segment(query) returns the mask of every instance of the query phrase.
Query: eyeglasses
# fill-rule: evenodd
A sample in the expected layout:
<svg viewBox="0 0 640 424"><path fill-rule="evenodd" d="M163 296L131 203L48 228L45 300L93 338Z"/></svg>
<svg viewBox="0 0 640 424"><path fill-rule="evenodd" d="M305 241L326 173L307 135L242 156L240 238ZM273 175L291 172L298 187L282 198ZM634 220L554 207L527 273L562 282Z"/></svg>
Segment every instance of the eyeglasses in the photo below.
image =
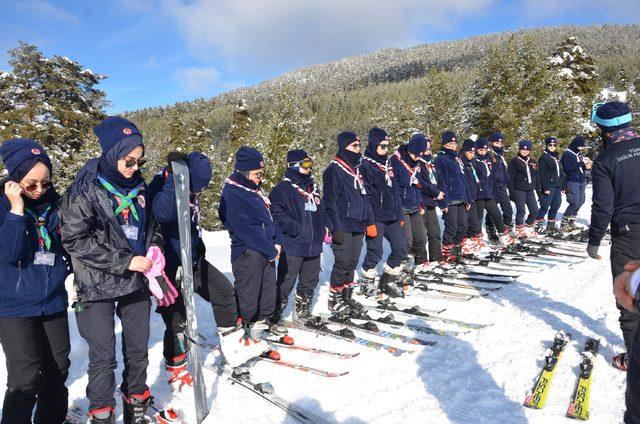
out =
<svg viewBox="0 0 640 424"><path fill-rule="evenodd" d="M129 158L125 158L125 167L128 168L132 168L136 165L140 168L146 164L147 160L143 158L141 159Z"/></svg>
<svg viewBox="0 0 640 424"><path fill-rule="evenodd" d="M37 182L24 186L21 185L24 190L28 192L32 192L36 190L40 186L42 191L45 191L51 187L52 187L53 183L50 181L40 181L42 182Z"/></svg>
<svg viewBox="0 0 640 424"><path fill-rule="evenodd" d="M380 145L379 143L379 148L383 149L384 150L388 150L389 148L389 144L387 143L381 143Z"/></svg>

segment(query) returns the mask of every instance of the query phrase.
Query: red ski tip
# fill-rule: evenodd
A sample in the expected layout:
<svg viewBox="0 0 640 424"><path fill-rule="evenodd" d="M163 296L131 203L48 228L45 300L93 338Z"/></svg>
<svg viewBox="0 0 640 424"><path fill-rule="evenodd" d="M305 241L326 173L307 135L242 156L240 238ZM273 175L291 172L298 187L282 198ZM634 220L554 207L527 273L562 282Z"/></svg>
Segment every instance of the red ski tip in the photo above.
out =
<svg viewBox="0 0 640 424"><path fill-rule="evenodd" d="M280 339L281 343L288 345L292 345L294 344L294 340L291 336L285 335Z"/></svg>

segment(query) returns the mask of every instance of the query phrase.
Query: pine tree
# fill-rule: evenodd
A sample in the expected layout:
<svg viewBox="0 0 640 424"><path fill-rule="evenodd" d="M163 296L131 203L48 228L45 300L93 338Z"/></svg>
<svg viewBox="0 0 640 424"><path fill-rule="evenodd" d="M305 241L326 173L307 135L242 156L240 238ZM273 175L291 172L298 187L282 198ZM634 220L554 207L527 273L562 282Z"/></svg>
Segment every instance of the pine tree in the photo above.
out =
<svg viewBox="0 0 640 424"><path fill-rule="evenodd" d="M575 37L567 37L557 48L550 60L550 65L551 69L558 73L569 89L571 90L572 94L581 98L584 105L582 115L587 118L590 113L590 108L597 93L597 69L593 58L585 52L583 48L579 45Z"/></svg>
<svg viewBox="0 0 640 424"><path fill-rule="evenodd" d="M229 151L232 156L241 147L249 143L251 131L251 121L245 99L240 98L233 115L233 123L228 133L229 143Z"/></svg>

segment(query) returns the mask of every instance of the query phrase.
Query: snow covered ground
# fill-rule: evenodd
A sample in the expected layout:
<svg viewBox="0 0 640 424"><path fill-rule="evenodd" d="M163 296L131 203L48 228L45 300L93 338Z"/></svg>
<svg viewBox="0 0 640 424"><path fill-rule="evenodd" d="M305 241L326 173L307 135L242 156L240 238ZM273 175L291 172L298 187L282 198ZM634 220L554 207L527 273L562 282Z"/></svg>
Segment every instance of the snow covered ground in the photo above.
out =
<svg viewBox="0 0 640 424"><path fill-rule="evenodd" d="M291 332L298 342L346 352L360 352L359 357L343 360L283 350L283 358L336 370L349 370L348 376L326 378L261 362L253 370L256 380L270 381L280 396L332 422L349 423L469 423L546 423L573 422L564 416L578 373L579 353L587 336L600 338L600 351L595 364L591 406L591 421L595 423L621 423L624 410L625 375L609 366L610 358L624 348L617 321L618 312L614 305L608 259L597 261L589 259L573 266L559 265L534 274L524 274L518 281L490 294L487 298L458 302L408 298L412 302L429 309L447 308L442 316L493 324L487 328L454 337L432 336L437 345L432 347L403 346L416 351L396 358L388 353L333 339L316 338L306 333ZM205 369L211 412L206 423L294 423L286 414L243 388L231 385L224 379ZM148 381L158 402L165 405L171 403L183 412L186 423L195 423L190 394L173 395L166 384L162 361L163 324L160 315L153 313ZM559 364L546 406L541 410L531 410L521 405L543 363L543 354L559 328L574 336ZM77 332L74 315L70 310L72 342L71 370L68 382L71 400L84 407L88 405L84 393L87 380L88 348ZM231 278L228 236L223 232L206 234L208 259ZM333 256L328 248L323 255L323 272L314 311L325 312L328 294L327 281ZM215 323L208 303L197 301L200 332L215 342ZM582 207L580 223L587 223L590 212L590 203ZM600 253L607 259L610 248L604 245ZM6 380L5 369L0 372L0 380ZM207 360L212 362L214 354L208 353Z"/></svg>

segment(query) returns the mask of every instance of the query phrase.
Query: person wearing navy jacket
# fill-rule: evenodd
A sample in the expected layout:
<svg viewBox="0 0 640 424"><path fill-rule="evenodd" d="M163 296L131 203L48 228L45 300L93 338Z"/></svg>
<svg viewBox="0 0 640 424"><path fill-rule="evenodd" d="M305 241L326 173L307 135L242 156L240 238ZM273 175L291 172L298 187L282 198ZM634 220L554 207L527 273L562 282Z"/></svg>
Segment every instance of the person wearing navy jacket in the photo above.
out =
<svg viewBox="0 0 640 424"><path fill-rule="evenodd" d="M494 180L495 176L493 160L488 152L488 140L481 136L475 143L476 150L474 162L474 168L479 181L476 199L476 210L478 222L480 225L485 211L491 219L500 235L497 241L504 237L508 231L504 224L502 216L495 199L495 187Z"/></svg>
<svg viewBox="0 0 640 424"><path fill-rule="evenodd" d="M388 135L384 130L374 127L368 132L368 142L361 167L367 193L375 220L376 237L367 237L367 252L362 266L361 281L362 293L368 296L378 296L378 287L375 283L377 276L376 268L383 255L383 238L390 242L391 252L384 266L384 272L380 279L379 286L382 291L392 297L403 297L404 293L400 277L404 267L403 263L407 256L407 247L402 228L403 219L402 206L397 178L389 162L389 157L388 153L390 142Z"/></svg>
<svg viewBox="0 0 640 424"><path fill-rule="evenodd" d="M68 305L64 282L70 271L60 237L58 204L59 196L51 184L52 164L42 146L30 139L11 139L0 145L0 156L9 175L0 185L0 239L4 241L0 254L0 285L2 289L2 301L0 305L0 341L6 358L7 384L2 411L2 423L28 424L32 422L32 413L35 423L64 422L67 413L68 391L65 385L69 367L70 340L66 309Z"/></svg>
<svg viewBox="0 0 640 424"><path fill-rule="evenodd" d="M337 137L339 151L323 173L323 202L325 206L325 210L333 228L333 237L332 248L335 258L330 278L330 293L328 305L331 312L337 314L358 314L362 312L362 306L351 297L355 286L354 277L362 247L363 237L366 231L369 236L376 236L373 213L368 199L364 181L361 174L361 142L356 133L349 131L343 131Z"/></svg>
<svg viewBox="0 0 640 424"><path fill-rule="evenodd" d="M442 256L441 231L438 217L436 211L437 204L436 202L444 198L444 193L438 189L436 168L433 159L431 147L431 140L427 137L425 154L421 156L420 160L421 164L420 168L422 177L425 183L422 192L422 200L421 211L426 232L427 238L427 242L428 258L430 262L437 262L441 260Z"/></svg>
<svg viewBox="0 0 640 424"><path fill-rule="evenodd" d="M502 212L503 222L509 231L512 226L513 218L513 209L507 187L507 183L509 179L507 160L504 157L504 147L503 149L504 134L499 131L495 131L489 138L491 150L490 151L491 161L494 168L494 196ZM498 235L496 231L496 226L490 215L486 216L486 226L490 240L498 241Z"/></svg>
<svg viewBox="0 0 640 424"><path fill-rule="evenodd" d="M474 239L475 242L480 239L482 232L481 221L478 220L478 216L476 200L479 192L480 181L475 169L475 141L468 139L463 141L460 152L461 159L464 165L464 171L466 178L468 190L468 196L471 206L467 212L467 220L466 240Z"/></svg>
<svg viewBox="0 0 640 424"><path fill-rule="evenodd" d="M243 146L235 153L235 171L225 180L218 211L221 221L229 233L231 240L231 255L232 269L235 280L234 284L238 307L238 313L245 326L251 328L257 321L264 321L272 334L283 335L287 332L283 326L273 323L270 319L276 312L276 273L275 264L281 253L284 240L281 232L271 216L271 202L261 189L265 162L262 154L254 148Z"/></svg>
<svg viewBox="0 0 640 424"><path fill-rule="evenodd" d="M429 259L426 248L426 233L421 213L422 196L423 192L434 197L434 193L428 191L433 189L423 179L419 160L426 150L427 140L423 133L417 133L412 135L408 142L400 146L391 159L394 173L396 175L402 202L402 210L404 217L404 234L406 241L408 254L413 256L415 264L414 272L420 272L429 265Z"/></svg>
<svg viewBox="0 0 640 424"><path fill-rule="evenodd" d="M457 151L457 136L451 131L447 131L442 134L442 148L437 155L435 161L438 183L438 189L444 193L444 198L437 203L443 212L445 227L443 234L443 256L449 258L455 245L459 247L467 231L467 212L470 208L471 202L463 163Z"/></svg>
<svg viewBox="0 0 640 424"><path fill-rule="evenodd" d="M89 346L89 360L87 394L89 401L89 415L93 423L111 423L115 421L116 357L115 327L114 314L120 318L125 372L120 387L124 395L124 423L132 423L147 419L146 410L151 401L150 390L146 383L147 374L150 307L149 290L159 302L170 302L176 290L162 271L162 236L147 207L146 187L140 168L144 163L144 146L141 134L133 123L123 118L112 116L104 119L94 130L103 152L99 158L88 160L61 201L62 227L62 241L72 260L78 303L76 318L79 332Z"/></svg>
<svg viewBox="0 0 640 424"><path fill-rule="evenodd" d="M562 199L561 194L564 180L558 150L558 141L556 137L547 137L545 140L545 148L538 161L539 190L538 195L540 204L540 208L536 220L536 230L539 234L545 230L544 221L547 216L546 233L550 235L555 234L555 226L557 213L561 204Z"/></svg>
<svg viewBox="0 0 640 424"><path fill-rule="evenodd" d="M590 160L582 155L586 142L583 136L576 136L572 141L561 157L561 163L565 178L568 205L563 215L561 227L565 229L573 229L576 216L585 201L586 180L585 175L585 170L591 169L591 164Z"/></svg>
<svg viewBox="0 0 640 424"><path fill-rule="evenodd" d="M310 311L315 290L319 282L319 276L321 269L321 257L323 242L330 235L331 225L325 215L318 187L312 175L313 159L303 150L292 150L287 153L287 167L282 181L275 186L269 196L271 203L271 210L274 220L282 232L284 240L283 251L278 264L277 277L278 295L275 322L280 319L295 285L297 279L298 281L295 297L295 313L298 318L307 319L312 315Z"/></svg>
<svg viewBox="0 0 640 424"><path fill-rule="evenodd" d="M538 204L535 195L535 190L537 183L537 163L530 156L530 151L533 144L528 140L521 140L518 145L519 150L518 155L509 161L508 169L509 173L508 188L513 201L516 205L516 219L515 223L520 235L526 235L524 229L525 225L532 228L538 213ZM525 222L525 215L526 211L525 205L529 212Z"/></svg>

